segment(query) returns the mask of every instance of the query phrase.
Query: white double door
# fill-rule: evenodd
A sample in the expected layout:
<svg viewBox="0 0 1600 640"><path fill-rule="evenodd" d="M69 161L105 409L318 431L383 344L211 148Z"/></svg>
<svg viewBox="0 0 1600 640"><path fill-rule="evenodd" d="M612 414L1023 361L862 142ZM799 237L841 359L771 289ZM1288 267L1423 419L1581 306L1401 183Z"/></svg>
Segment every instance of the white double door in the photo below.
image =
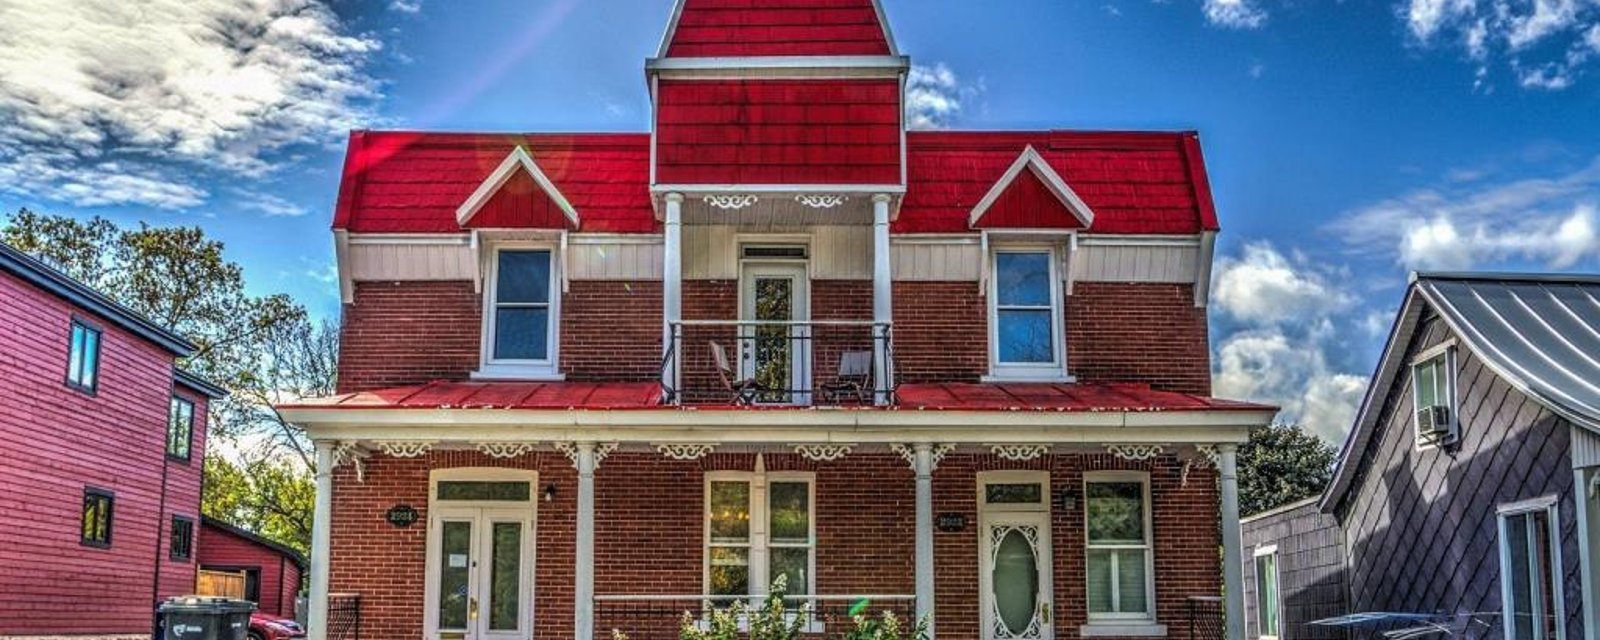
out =
<svg viewBox="0 0 1600 640"><path fill-rule="evenodd" d="M980 516L980 604L983 640L1049 640L1054 637L1049 512L992 512Z"/></svg>
<svg viewBox="0 0 1600 640"><path fill-rule="evenodd" d="M531 637L532 553L533 548L531 508L442 507L435 509L429 523L427 606L428 637L437 640L525 640Z"/></svg>

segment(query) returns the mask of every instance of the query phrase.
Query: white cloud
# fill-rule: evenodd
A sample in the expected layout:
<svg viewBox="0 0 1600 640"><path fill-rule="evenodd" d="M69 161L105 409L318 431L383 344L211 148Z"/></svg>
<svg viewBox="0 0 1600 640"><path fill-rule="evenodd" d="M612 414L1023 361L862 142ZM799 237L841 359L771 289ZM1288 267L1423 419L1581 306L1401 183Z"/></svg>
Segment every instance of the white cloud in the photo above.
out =
<svg viewBox="0 0 1600 640"><path fill-rule="evenodd" d="M1502 64L1511 71L1520 86L1526 89L1556 91L1567 89L1575 84L1581 71L1600 49L1593 41L1600 40L1600 4L1589 0L1404 0L1402 13L1410 34L1420 46L1459 46L1475 64L1474 87L1484 88L1491 64Z"/></svg>
<svg viewBox="0 0 1600 640"><path fill-rule="evenodd" d="M257 211L269 217L297 217L305 215L311 212L305 207L277 196L252 190L237 190L239 207L245 209Z"/></svg>
<svg viewBox="0 0 1600 640"><path fill-rule="evenodd" d="M390 10L404 13L415 14L420 12L422 8L422 4L421 0L392 0L389 5Z"/></svg>
<svg viewBox="0 0 1600 640"><path fill-rule="evenodd" d="M1595 53L1600 53L1600 24L1597 24L1588 31L1585 37L1586 42Z"/></svg>
<svg viewBox="0 0 1600 640"><path fill-rule="evenodd" d="M1330 356L1339 346L1340 333L1332 328L1358 300L1338 284L1347 280L1338 269L1316 265L1302 256L1287 257L1268 243L1255 243L1246 246L1240 256L1220 259L1213 281L1212 301L1222 316L1237 326L1234 332L1220 339L1215 356L1214 391L1218 396L1270 403L1282 408L1279 420L1302 425L1331 442L1338 442L1350 425L1365 385L1365 377L1339 370Z"/></svg>
<svg viewBox="0 0 1600 640"><path fill-rule="evenodd" d="M1424 270L1465 270L1489 263L1515 261L1536 263L1546 268L1565 269L1600 257L1600 215L1595 204L1600 201L1600 158L1583 168L1563 175L1495 184L1478 183L1449 185L1439 189L1421 189L1347 213L1331 227L1356 249L1388 256L1406 268Z"/></svg>
<svg viewBox="0 0 1600 640"><path fill-rule="evenodd" d="M961 113L966 102L983 91L981 82L976 85L965 83L944 63L938 63L930 66L914 65L908 77L906 95L909 127L917 130L945 129Z"/></svg>
<svg viewBox="0 0 1600 640"><path fill-rule="evenodd" d="M1236 29L1256 29L1265 25L1268 17L1267 12L1250 0L1204 0L1203 11L1208 23L1214 26Z"/></svg>
<svg viewBox="0 0 1600 640"><path fill-rule="evenodd" d="M0 0L0 168L0 190L84 206L129 204L178 209L201 205L208 195L196 178L207 170L254 178L278 169L272 153L293 145L333 142L339 133L363 123L377 86L364 72L364 64L380 45L370 38L348 35L338 17L319 0L152 0L138 3L92 0Z"/></svg>

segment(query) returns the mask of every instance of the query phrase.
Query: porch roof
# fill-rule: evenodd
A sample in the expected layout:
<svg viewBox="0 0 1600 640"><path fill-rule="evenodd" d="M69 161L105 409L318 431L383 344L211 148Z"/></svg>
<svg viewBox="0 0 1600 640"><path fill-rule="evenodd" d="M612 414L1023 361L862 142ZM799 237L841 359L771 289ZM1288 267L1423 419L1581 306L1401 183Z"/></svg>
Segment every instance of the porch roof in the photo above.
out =
<svg viewBox="0 0 1600 640"><path fill-rule="evenodd" d="M1276 411L1276 407L1159 390L1140 384L995 383L982 384L922 384L902 385L897 392L900 409L983 411L1104 412L1218 411Z"/></svg>
<svg viewBox="0 0 1600 640"><path fill-rule="evenodd" d="M309 398L282 404L279 408L314 409L506 409L545 410L583 409L602 410L660 408L662 395L659 383L499 382L448 382L436 381L427 384L357 392L322 398Z"/></svg>

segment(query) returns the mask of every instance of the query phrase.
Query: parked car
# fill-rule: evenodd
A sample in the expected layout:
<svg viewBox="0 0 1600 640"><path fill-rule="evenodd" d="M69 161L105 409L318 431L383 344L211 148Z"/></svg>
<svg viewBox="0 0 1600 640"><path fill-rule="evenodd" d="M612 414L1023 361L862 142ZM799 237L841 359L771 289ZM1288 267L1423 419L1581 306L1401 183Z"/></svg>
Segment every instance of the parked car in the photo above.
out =
<svg viewBox="0 0 1600 640"><path fill-rule="evenodd" d="M248 636L249 640L285 640L302 638L306 637L306 632L295 620L258 612L251 615Z"/></svg>

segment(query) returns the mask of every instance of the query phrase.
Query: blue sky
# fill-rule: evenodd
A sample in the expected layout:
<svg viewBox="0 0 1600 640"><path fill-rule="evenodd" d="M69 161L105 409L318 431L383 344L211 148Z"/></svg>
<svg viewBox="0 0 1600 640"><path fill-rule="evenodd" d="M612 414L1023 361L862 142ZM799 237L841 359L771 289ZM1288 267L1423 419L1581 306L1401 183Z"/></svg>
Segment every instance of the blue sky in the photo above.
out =
<svg viewBox="0 0 1600 640"><path fill-rule="evenodd" d="M1218 394L1277 402L1331 440L1342 434L1411 269L1596 270L1600 241L1600 3L1595 0L1375 0L1314 3L1266 0L884 0L899 43L919 67L919 112L933 125L960 128L1196 129L1201 130L1223 225L1213 315ZM0 0L0 212L25 206L43 211L165 224L198 224L223 240L256 292L290 292L324 315L338 313L328 229L345 131L357 126L459 130L639 131L648 126L641 60L654 52L671 0L192 0L154 0L138 11L113 2Z"/></svg>

